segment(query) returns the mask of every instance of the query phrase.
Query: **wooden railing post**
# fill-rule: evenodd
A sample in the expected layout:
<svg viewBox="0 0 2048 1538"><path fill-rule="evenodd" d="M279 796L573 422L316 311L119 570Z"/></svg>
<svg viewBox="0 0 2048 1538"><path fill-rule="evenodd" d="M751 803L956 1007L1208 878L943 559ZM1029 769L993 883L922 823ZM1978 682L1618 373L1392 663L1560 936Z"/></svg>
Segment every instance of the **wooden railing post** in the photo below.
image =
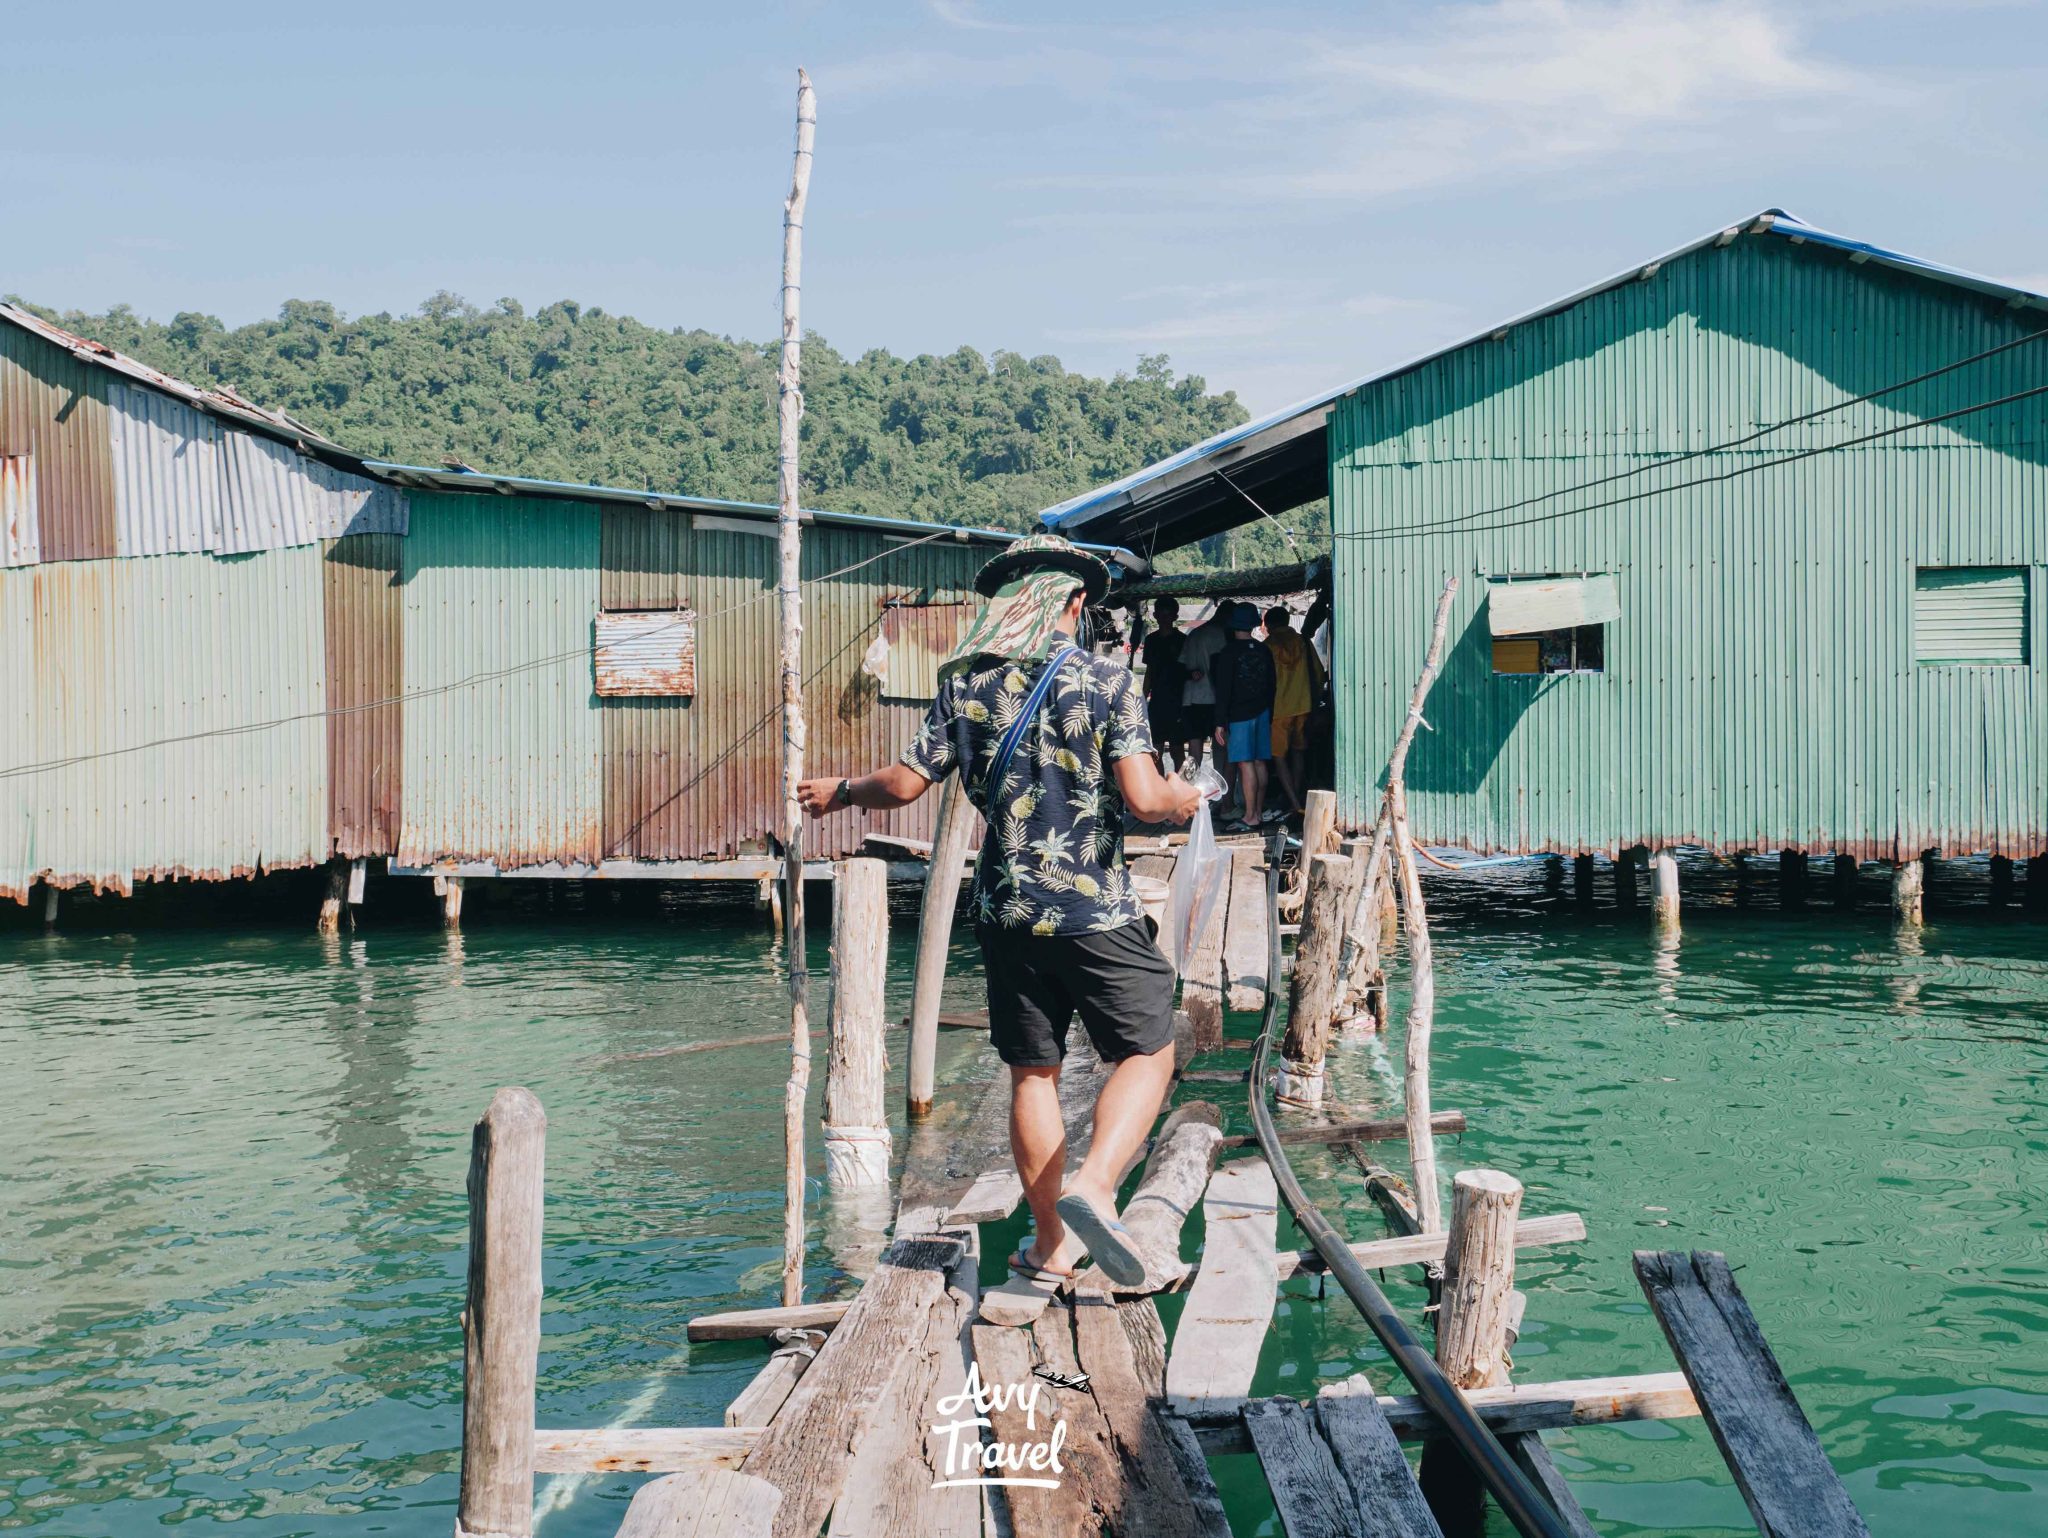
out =
<svg viewBox="0 0 2048 1538"><path fill-rule="evenodd" d="M468 1182L469 1254L467 1301L463 1316L464 1350L463 1448L456 1538L529 1538L532 1533L537 1362L540 1336L543 1184L546 1114L528 1088L500 1088L474 1129Z"/></svg>
<svg viewBox="0 0 2048 1538"><path fill-rule="evenodd" d="M1518 1297L1514 1290L1516 1225L1523 1189L1520 1182L1503 1172L1471 1169L1454 1176L1452 1208L1437 1317L1437 1359L1450 1381L1464 1391L1508 1382L1508 1350L1519 1327ZM1485 1500L1463 1457L1446 1440L1426 1440L1419 1481L1445 1532L1478 1532Z"/></svg>
<svg viewBox="0 0 2048 1538"><path fill-rule="evenodd" d="M1324 1096L1324 1060L1335 1011L1339 957L1347 927L1354 860L1343 855L1317 854L1310 859L1303 914L1290 989L1289 1019L1281 1049L1278 1094L1281 1101L1302 1106L1321 1106Z"/></svg>
<svg viewBox="0 0 2048 1538"><path fill-rule="evenodd" d="M836 864L834 885L828 1058L824 1104L824 1146L828 1183L835 1187L888 1185L891 1139L884 1106L886 1060L884 991L888 937L887 865L880 859L849 859Z"/></svg>
<svg viewBox="0 0 2048 1538"><path fill-rule="evenodd" d="M954 913L973 810L962 789L958 773L943 784L921 907L910 1022L907 1081L908 1114L913 1121L930 1113L934 1092L938 1019Z"/></svg>

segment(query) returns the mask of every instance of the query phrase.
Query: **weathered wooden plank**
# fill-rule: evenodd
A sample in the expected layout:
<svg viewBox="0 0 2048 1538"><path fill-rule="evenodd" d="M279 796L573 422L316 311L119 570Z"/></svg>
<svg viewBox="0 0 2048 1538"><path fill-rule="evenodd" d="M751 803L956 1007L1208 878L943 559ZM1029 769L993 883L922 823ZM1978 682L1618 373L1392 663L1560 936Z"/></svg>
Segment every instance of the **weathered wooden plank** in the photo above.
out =
<svg viewBox="0 0 2048 1538"><path fill-rule="evenodd" d="M815 1355L816 1346L785 1346L773 1353L755 1377L728 1405L724 1415L724 1424L729 1427L766 1425L787 1399Z"/></svg>
<svg viewBox="0 0 2048 1538"><path fill-rule="evenodd" d="M853 1306L854 1298L835 1301L722 1312L695 1317L686 1324L686 1338L692 1342L766 1338L779 1329L833 1329Z"/></svg>
<svg viewBox="0 0 2048 1538"><path fill-rule="evenodd" d="M535 1472L549 1474L600 1473L673 1473L737 1466L759 1441L763 1427L540 1429L535 1432Z"/></svg>
<svg viewBox="0 0 2048 1538"><path fill-rule="evenodd" d="M1013 1481L1001 1488L998 1509L1005 1511L1016 1538L1094 1538L1104 1524L1105 1510L1096 1497L1112 1495L1121 1477L1107 1448L1107 1432L1085 1391L1061 1391L1032 1373L1034 1332L978 1324L971 1332L980 1381L996 1400L988 1412L988 1438L1035 1466L990 1471L990 1476ZM1055 1427L1066 1426L1058 1453L1065 1472L1053 1475L1049 1469ZM1061 1333L1068 1328L1063 1308L1053 1322ZM1085 1400L1092 1424L1077 1412Z"/></svg>
<svg viewBox="0 0 2048 1538"><path fill-rule="evenodd" d="M1270 920L1265 891L1265 860L1263 850L1255 846L1235 849L1232 853L1230 901L1223 946L1223 971L1228 1008L1240 1012L1255 1012L1263 1009L1268 981L1268 925Z"/></svg>
<svg viewBox="0 0 2048 1538"><path fill-rule="evenodd" d="M1498 1435L1623 1421L1686 1418L1700 1413L1683 1373L1670 1372L1492 1387L1468 1391L1466 1399ZM1378 1396L1378 1403L1396 1434L1404 1440L1418 1440L1437 1431L1436 1419L1415 1396ZM1234 1415L1218 1414L1201 1419L1195 1424L1204 1448L1213 1455L1250 1450ZM1361 1377L1322 1390L1326 1394L1373 1392L1370 1384Z"/></svg>
<svg viewBox="0 0 2048 1538"><path fill-rule="evenodd" d="M1428 1234L1402 1234L1348 1246L1361 1263L1372 1269L1443 1260L1450 1237L1447 1230ZM1586 1238L1585 1222L1578 1213L1546 1215L1517 1222L1514 1231L1515 1247L1520 1249L1579 1242ZM1278 1258L1278 1275L1282 1280L1295 1275L1316 1273L1325 1269L1321 1256L1312 1250L1282 1253Z"/></svg>
<svg viewBox="0 0 2048 1538"><path fill-rule="evenodd" d="M1257 1455L1288 1538L1349 1538L1365 1531L1347 1481L1338 1469L1330 1449L1317 1430L1315 1416L1298 1400L1284 1398L1247 1401L1242 1410L1242 1419Z"/></svg>
<svg viewBox="0 0 2048 1538"><path fill-rule="evenodd" d="M1867 1538L1867 1530L1799 1404L1720 1252L1636 1252L1636 1274L1759 1528L1766 1538Z"/></svg>
<svg viewBox="0 0 2048 1538"><path fill-rule="evenodd" d="M1600 1538L1554 1461L1538 1432L1511 1433L1501 1438L1503 1446L1560 1517L1573 1538Z"/></svg>
<svg viewBox="0 0 2048 1538"><path fill-rule="evenodd" d="M876 1270L745 1463L746 1472L773 1484L784 1493L774 1526L778 1538L813 1538L844 1486L853 1454L899 1375L908 1369L912 1343L923 1339L927 1314L944 1293L947 1275L964 1251L960 1241L942 1236L898 1240L885 1251Z"/></svg>
<svg viewBox="0 0 2048 1538"><path fill-rule="evenodd" d="M1374 1395L1320 1395L1315 1407L1317 1424L1359 1511L1360 1532L1389 1538L1441 1538L1440 1528L1422 1493L1394 1431Z"/></svg>
<svg viewBox="0 0 2048 1538"><path fill-rule="evenodd" d="M616 1538L768 1538L781 1493L765 1482L731 1470L721 1469L698 1474L678 1473L646 1483L635 1494Z"/></svg>
<svg viewBox="0 0 2048 1538"><path fill-rule="evenodd" d="M1118 1532L1138 1532L1163 1538L1201 1538L1211 1530L1164 1442L1158 1423L1161 1412L1154 1391L1148 1387L1134 1351L1132 1339L1112 1300L1103 1293L1077 1296L1072 1315L1078 1364L1089 1377L1089 1391L1106 1425L1123 1468L1123 1498Z"/></svg>
<svg viewBox="0 0 2048 1538"><path fill-rule="evenodd" d="M1217 1050L1223 1043L1223 955L1229 895L1227 888L1218 895L1197 938L1190 958L1183 963L1181 1005L1190 1017L1197 1051Z"/></svg>
<svg viewBox="0 0 2048 1538"><path fill-rule="evenodd" d="M845 1488L832 1508L830 1538L874 1538L878 1535L929 1535L933 1538L977 1538L981 1524L979 1495L973 1486L941 1484L979 1472L971 1468L947 1468L952 1438L933 1429L940 1419L935 1407L964 1388L978 1283L976 1246L970 1243L949 1276L947 1291L928 1312L923 1337L913 1343L911 1359L899 1376L853 1458Z"/></svg>
<svg viewBox="0 0 2048 1538"><path fill-rule="evenodd" d="M1014 1167L984 1170L943 1218L947 1227L998 1222L1009 1216L1021 1199L1022 1187Z"/></svg>
<svg viewBox="0 0 2048 1538"><path fill-rule="evenodd" d="M1398 1119L1376 1119L1371 1120L1278 1128L1276 1141L1285 1146L1339 1144L1343 1143L1400 1140L1406 1136L1406 1121ZM1431 1126L1434 1133L1463 1133L1467 1128L1466 1114L1458 1111L1440 1111L1432 1114ZM1251 1133L1226 1137L1219 1146L1226 1149L1257 1146L1257 1137Z"/></svg>
<svg viewBox="0 0 2048 1538"><path fill-rule="evenodd" d="M1223 1166L1211 1178L1203 1204L1207 1231L1202 1262L1181 1317L1167 1367L1166 1398L1181 1413L1213 1412L1233 1407L1247 1396L1275 1304L1277 1281L1276 1233L1277 1194L1272 1173L1262 1158L1249 1158Z"/></svg>
<svg viewBox="0 0 2048 1538"><path fill-rule="evenodd" d="M1124 1292L1155 1292L1173 1286L1191 1269L1180 1257L1181 1232L1188 1216L1207 1185L1220 1137L1221 1110L1207 1101L1190 1101L1171 1112L1154 1140L1141 1183L1120 1216L1146 1266L1146 1277L1138 1286L1117 1289Z"/></svg>
<svg viewBox="0 0 2048 1538"><path fill-rule="evenodd" d="M1217 1488L1198 1439L1186 1421L1170 1413L1162 1412L1155 1418L1161 1441L1190 1495L1203 1538L1231 1538L1231 1528Z"/></svg>

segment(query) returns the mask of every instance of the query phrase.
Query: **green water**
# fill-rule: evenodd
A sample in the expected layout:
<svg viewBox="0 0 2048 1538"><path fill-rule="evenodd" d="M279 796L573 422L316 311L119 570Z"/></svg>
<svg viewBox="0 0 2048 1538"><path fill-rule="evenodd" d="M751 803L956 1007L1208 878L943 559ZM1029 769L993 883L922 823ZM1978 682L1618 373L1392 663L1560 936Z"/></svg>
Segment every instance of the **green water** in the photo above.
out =
<svg viewBox="0 0 2048 1538"><path fill-rule="evenodd" d="M119 929L120 909L101 909L51 940L18 923L0 933L0 1169L0 1527L88 1538L233 1519L244 1534L444 1534L453 1522L467 1128L497 1083L530 1084L549 1110L547 1300L540 1394L544 1425L713 1424L762 1359L757 1345L685 1346L689 1313L771 1300L779 1242L779 1048L643 1055L776 1026L779 950L753 916L672 897L631 911L509 900L480 909L459 940L398 917L327 943L295 928ZM1896 940L1871 889L1856 914L1737 906L1725 872L1688 871L1685 941L1660 951L1640 911L1582 913L1544 896L1531 866L1433 883L1440 920L1436 1101L1473 1119L1443 1166L1498 1165L1525 1179L1529 1211L1582 1211L1591 1241L1522 1259L1529 1309L1516 1369L1522 1379L1665 1370L1671 1361L1627 1268L1632 1248L1723 1248L1875 1534L2033 1535L2048 1529L2048 1138L2038 1095L2048 1049L2048 923L1986 908L1970 874L1916 944ZM1603 1533L1747 1531L1741 1501L1697 1422L1557 1433L1552 1448ZM1258 1388L1298 1393L1362 1368L1386 1382L1385 1361L1340 1295L1287 1286ZM633 1480L541 1481L544 1538L613 1533ZM1396 1040L1340 1047L1333 1086L1352 1105L1389 1105ZM857 1255L859 1216L819 1194L808 1262L815 1292ZM1299 1161L1313 1189L1364 1238L1383 1229L1332 1156ZM1239 1533L1278 1531L1256 1469L1227 1458L1217 1468ZM942 1074L978 1073L978 1044L949 1032ZM960 950L949 999L976 1003L972 954ZM907 987L910 914L898 912L893 978Z"/></svg>

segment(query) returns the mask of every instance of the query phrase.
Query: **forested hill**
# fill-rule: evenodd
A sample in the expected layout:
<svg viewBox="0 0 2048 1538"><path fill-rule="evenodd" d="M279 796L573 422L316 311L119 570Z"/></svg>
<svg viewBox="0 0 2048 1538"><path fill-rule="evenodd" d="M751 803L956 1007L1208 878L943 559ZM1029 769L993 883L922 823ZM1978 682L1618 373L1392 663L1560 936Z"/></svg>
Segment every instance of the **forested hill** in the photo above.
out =
<svg viewBox="0 0 2048 1538"><path fill-rule="evenodd" d="M290 301L275 319L229 330L212 317L182 313L166 324L140 319L124 306L100 315L40 311L67 327L195 383L229 385L249 400L288 411L363 456L437 466L447 457L501 473L756 501L775 498L775 347L686 330L666 331L565 301L529 315L511 299L485 311L442 293L411 315L346 317L324 302ZM1174 378L1164 356L1140 359L1134 373L1105 380L1067 372L1055 358L971 351L904 359L879 349L850 360L812 336L803 352L805 501L819 507L949 522L1024 528L1036 511L1247 419L1234 394L1210 395L1201 377Z"/></svg>

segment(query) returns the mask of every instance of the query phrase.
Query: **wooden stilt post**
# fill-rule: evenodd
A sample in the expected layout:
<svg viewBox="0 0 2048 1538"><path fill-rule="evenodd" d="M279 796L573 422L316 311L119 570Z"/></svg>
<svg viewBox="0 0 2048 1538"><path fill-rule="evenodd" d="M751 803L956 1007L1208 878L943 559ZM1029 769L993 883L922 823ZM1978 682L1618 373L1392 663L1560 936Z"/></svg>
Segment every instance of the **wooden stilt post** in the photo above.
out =
<svg viewBox="0 0 2048 1538"><path fill-rule="evenodd" d="M930 1114L934 1092L938 1018L967 841L974 813L957 773L948 777L942 788L920 912L917 953L914 966L907 1079L908 1115L915 1121Z"/></svg>
<svg viewBox="0 0 2048 1538"><path fill-rule="evenodd" d="M1437 1360L1451 1381L1463 1390L1507 1383L1511 1337L1520 1325L1515 1287L1515 1229L1523 1192L1521 1182L1502 1172L1482 1169L1461 1172L1453 1180L1453 1210L1437 1317ZM1425 1442L1421 1483L1446 1532L1475 1531L1484 1500L1460 1457L1447 1442Z"/></svg>
<svg viewBox="0 0 2048 1538"><path fill-rule="evenodd" d="M1310 790L1306 798L1300 859L1292 879L1281 893L1279 905L1283 917L1292 922L1300 919L1307 893L1311 863L1316 855L1334 850L1337 842L1335 833L1336 799L1334 790Z"/></svg>
<svg viewBox="0 0 2048 1538"><path fill-rule="evenodd" d="M1352 861L1341 854L1317 854L1310 860L1300 936L1297 945L1290 988L1289 1022L1282 1043L1277 1095L1282 1102L1309 1107L1321 1106L1324 1096L1323 1063L1333 1020L1339 956L1348 917L1345 898L1351 884Z"/></svg>
<svg viewBox="0 0 2048 1538"><path fill-rule="evenodd" d="M1574 857L1573 867L1575 899L1580 906L1591 906L1594 901L1595 862L1593 854L1581 852Z"/></svg>
<svg viewBox="0 0 2048 1538"><path fill-rule="evenodd" d="M1917 857L1899 861L1893 868L1892 893L1892 909L1899 923L1919 927L1924 921L1924 895L1925 877L1923 861Z"/></svg>
<svg viewBox="0 0 2048 1538"><path fill-rule="evenodd" d="M1806 852L1786 848L1780 852L1780 891L1781 905L1787 908L1803 907L1808 863Z"/></svg>
<svg viewBox="0 0 2048 1538"><path fill-rule="evenodd" d="M445 928L452 930L460 928L463 903L464 877L449 875L441 878L443 923Z"/></svg>
<svg viewBox="0 0 2048 1538"><path fill-rule="evenodd" d="M2009 857L1993 855L1990 860L1990 901L1992 905L2001 907L2011 904L2014 887L2013 862Z"/></svg>
<svg viewBox="0 0 2048 1538"><path fill-rule="evenodd" d="M1408 750L1441 663L1448 621L1459 583L1455 575L1447 580L1436 607L1430 644L1389 767L1386 806L1412 976L1404 1046L1404 1108L1418 1211L1424 1232L1440 1231L1442 1220L1432 1126L1429 1056L1434 1017L1433 956L1413 839L1408 822L1403 778Z"/></svg>
<svg viewBox="0 0 2048 1538"><path fill-rule="evenodd" d="M526 1088L501 1088L474 1129L468 1182L469 1242L467 1301L463 1315L464 1353L463 1433L456 1538L527 1538L532 1533L536 1386L542 1292L542 1218L546 1118L538 1099Z"/></svg>
<svg viewBox="0 0 2048 1538"><path fill-rule="evenodd" d="M1639 846L1620 850L1613 861L1613 879L1616 908L1630 908L1635 905L1637 894L1637 875L1643 859L1644 850Z"/></svg>
<svg viewBox="0 0 2048 1538"><path fill-rule="evenodd" d="M1650 857L1653 914L1659 929L1675 932L1680 926L1680 899L1677 862L1671 850L1659 848Z"/></svg>
<svg viewBox="0 0 2048 1538"><path fill-rule="evenodd" d="M323 934L338 933L348 886L347 865L337 859L328 866L326 890L318 912L317 931Z"/></svg>
<svg viewBox="0 0 2048 1538"><path fill-rule="evenodd" d="M1834 893L1837 906L1853 908L1855 904L1859 865L1855 856L1844 853L1837 853L1834 858Z"/></svg>
<svg viewBox="0 0 2048 1538"><path fill-rule="evenodd" d="M346 903L352 907L364 905L366 891L367 861L363 858L356 858L349 863L346 888Z"/></svg>
<svg viewBox="0 0 2048 1538"><path fill-rule="evenodd" d="M791 1069L785 1089L785 1206L782 1301L787 1307L801 1302L804 1225L804 1119L810 1067L803 881L803 814L796 795L804 763L805 731L802 702L801 645L802 621L799 449L801 416L799 307L803 221L812 164L816 117L815 95L807 73L799 68L792 184L784 208L781 347L778 374L778 531L785 925L784 929L790 1003Z"/></svg>
<svg viewBox="0 0 2048 1538"><path fill-rule="evenodd" d="M886 1028L884 997L888 936L887 865L877 858L840 861L835 868L828 1059L825 1090L823 1139L828 1183L835 1187L888 1185L891 1139L885 1110Z"/></svg>
<svg viewBox="0 0 2048 1538"><path fill-rule="evenodd" d="M2048 910L2048 852L2034 854L2028 859L2022 896L2022 903L2028 910L2039 911Z"/></svg>
<svg viewBox="0 0 2048 1538"><path fill-rule="evenodd" d="M1552 896L1561 895L1564 886L1565 866L1563 858L1555 853L1545 856L1545 893Z"/></svg>
<svg viewBox="0 0 2048 1538"><path fill-rule="evenodd" d="M55 885L45 883L43 898L43 923L46 929L53 929L57 926L60 909L60 891ZM2032 873L2030 869L2030 886Z"/></svg>
<svg viewBox="0 0 2048 1538"><path fill-rule="evenodd" d="M1735 900L1738 907L1747 906L1749 899L1749 885L1750 869L1746 853L1738 853L1733 856L1733 862L1735 881Z"/></svg>

